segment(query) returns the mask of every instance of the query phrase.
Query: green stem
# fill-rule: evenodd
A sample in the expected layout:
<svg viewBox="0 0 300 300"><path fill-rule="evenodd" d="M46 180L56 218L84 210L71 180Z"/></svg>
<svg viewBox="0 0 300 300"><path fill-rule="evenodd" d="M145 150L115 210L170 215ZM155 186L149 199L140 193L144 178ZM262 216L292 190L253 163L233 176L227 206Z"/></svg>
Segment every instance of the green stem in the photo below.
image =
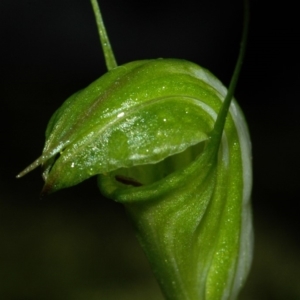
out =
<svg viewBox="0 0 300 300"><path fill-rule="evenodd" d="M97 0L91 0L91 2L95 16L99 35L101 43L105 58L107 69L110 70L116 67L117 67L117 62L116 62L112 48L104 25L100 9Z"/></svg>
<svg viewBox="0 0 300 300"><path fill-rule="evenodd" d="M230 82L227 94L225 98L222 106L217 118L215 125L211 134L211 138L210 147L213 149L218 149L221 141L221 138L229 108L233 97L241 69L245 55L247 38L249 29L249 0L244 0L244 13L243 30L238 59L236 63L233 75Z"/></svg>

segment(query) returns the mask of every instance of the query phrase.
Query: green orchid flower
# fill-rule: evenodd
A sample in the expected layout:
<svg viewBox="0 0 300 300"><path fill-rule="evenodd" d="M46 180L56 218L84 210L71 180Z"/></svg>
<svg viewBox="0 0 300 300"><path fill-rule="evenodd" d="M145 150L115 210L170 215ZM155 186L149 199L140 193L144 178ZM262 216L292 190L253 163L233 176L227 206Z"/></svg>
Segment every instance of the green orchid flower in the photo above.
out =
<svg viewBox="0 0 300 300"><path fill-rule="evenodd" d="M109 71L84 89L71 96L53 115L46 130L46 141L42 156L17 176L22 176L40 165L44 168L43 175L45 182L42 194L46 194L75 185L97 174L99 187L104 195L124 205L136 230L138 238L151 264L154 273L166 298L172 300L200 300L235 299L244 283L251 264L253 243L250 198L252 181L251 158L251 146L247 126L242 112L233 96L245 49L246 29L244 33L240 56L228 91L215 76L205 69L188 61L173 59L157 59L136 61L117 66L102 20L97 2L92 0L104 53Z"/></svg>

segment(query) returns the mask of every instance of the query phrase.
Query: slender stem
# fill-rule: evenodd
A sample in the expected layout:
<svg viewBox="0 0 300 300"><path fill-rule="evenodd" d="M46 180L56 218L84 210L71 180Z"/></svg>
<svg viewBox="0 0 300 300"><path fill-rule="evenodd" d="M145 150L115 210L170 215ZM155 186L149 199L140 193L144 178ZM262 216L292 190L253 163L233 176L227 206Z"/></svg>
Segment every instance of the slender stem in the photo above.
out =
<svg viewBox="0 0 300 300"><path fill-rule="evenodd" d="M225 124L227 115L235 90L242 65L245 55L247 38L248 34L249 26L249 0L244 0L244 15L243 30L238 59L236 63L233 75L230 82L227 94L224 100L223 104L219 113L213 130L211 136L212 145L216 149L218 148L216 144L220 143L221 137Z"/></svg>
<svg viewBox="0 0 300 300"><path fill-rule="evenodd" d="M109 39L104 25L100 9L97 0L91 0L91 2L95 16L99 35L101 43L105 58L107 69L110 70L116 67L117 67L117 63L115 59L113 51L111 47Z"/></svg>

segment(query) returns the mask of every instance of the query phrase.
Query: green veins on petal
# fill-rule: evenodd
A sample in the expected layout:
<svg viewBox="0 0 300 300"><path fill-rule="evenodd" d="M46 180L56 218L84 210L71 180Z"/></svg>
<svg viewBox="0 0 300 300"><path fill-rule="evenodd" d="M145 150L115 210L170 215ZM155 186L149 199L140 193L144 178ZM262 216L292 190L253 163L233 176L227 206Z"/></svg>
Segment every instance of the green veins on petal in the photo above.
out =
<svg viewBox="0 0 300 300"><path fill-rule="evenodd" d="M252 256L252 233L250 201L251 181L251 147L247 127L242 114L237 104L233 102L227 119L220 149L211 149L210 144L211 140L208 132L208 139L197 145L188 148L184 151L174 156L174 161L181 161L188 157L186 165L168 169L168 161L170 157L157 164L152 164L117 170L108 174L100 175L98 181L101 192L106 196L124 204L135 227L140 242L149 260L166 298L171 300L190 299L194 300L235 299L245 280L250 267ZM134 181L125 184L120 180L116 180L118 173ZM133 184L140 179L148 184L141 186ZM225 96L227 91L222 88L219 95ZM160 170L169 170L169 174L161 174ZM157 176L153 181L153 173ZM214 115L211 111L210 116Z"/></svg>
<svg viewBox="0 0 300 300"><path fill-rule="evenodd" d="M227 92L226 88L208 71L190 62L171 59L159 59L129 63L113 69L84 89L71 96L53 115L46 131L46 141L42 156L19 175L23 175L39 164L43 164L45 184L43 192L45 194L74 185L94 175L99 175L99 188L104 195L124 204L135 227L141 244L151 264L166 299L175 300L187 299L199 300L235 299L249 271L252 254L252 239L251 212L249 204L251 185L251 148L247 127L242 113L236 102L232 101L220 145L215 141L220 138L210 136Z"/></svg>
<svg viewBox="0 0 300 300"><path fill-rule="evenodd" d="M221 106L219 91L207 84L211 76L209 72L190 62L172 59L141 61L126 64L113 69L84 89L71 96L54 115L51 119L46 132L46 141L42 156L38 163L44 165L45 191L50 192L74 185L94 175L105 173L121 168L158 162L169 156L183 151L187 148L206 140L213 127L216 110Z"/></svg>

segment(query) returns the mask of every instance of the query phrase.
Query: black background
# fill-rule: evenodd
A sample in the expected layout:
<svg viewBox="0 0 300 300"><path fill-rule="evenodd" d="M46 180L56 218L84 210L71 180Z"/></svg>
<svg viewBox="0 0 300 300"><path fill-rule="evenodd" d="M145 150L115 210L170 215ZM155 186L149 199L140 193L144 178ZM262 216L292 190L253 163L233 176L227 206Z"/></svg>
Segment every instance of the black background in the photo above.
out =
<svg viewBox="0 0 300 300"><path fill-rule="evenodd" d="M43 200L39 200L39 192L43 184L38 170L19 180L14 179L17 173L41 154L44 141L44 131L51 115L68 96L92 82L106 71L91 7L88 0L24 0L20 1L0 0L0 15L1 121L0 210L0 299L39 299L162 299L147 262L135 239L132 229L120 205L101 197L94 178L73 188L61 191ZM289 1L280 2L251 0L251 25L246 58L235 95L246 116L252 138L254 174L253 207L256 242L253 268L240 299L267 300L300 299L299 212L299 95L299 34L296 10ZM228 85L237 56L242 27L242 1L194 1L134 1L108 0L100 3L105 22L117 60L119 64L144 58L173 57L190 60L207 68Z"/></svg>

